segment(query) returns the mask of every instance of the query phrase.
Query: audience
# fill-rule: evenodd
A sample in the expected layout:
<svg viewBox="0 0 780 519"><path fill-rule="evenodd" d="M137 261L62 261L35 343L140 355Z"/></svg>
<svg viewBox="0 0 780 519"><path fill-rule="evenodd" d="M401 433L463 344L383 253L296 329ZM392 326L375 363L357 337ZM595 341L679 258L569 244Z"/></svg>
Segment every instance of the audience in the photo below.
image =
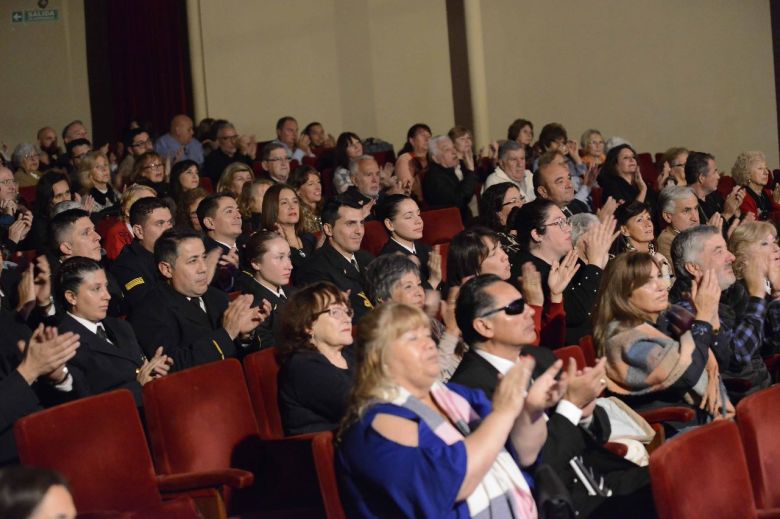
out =
<svg viewBox="0 0 780 519"><path fill-rule="evenodd" d="M104 231L103 240L103 245L106 254L106 258L110 261L115 261L125 247L133 242L134 235L130 221L130 209L135 202L141 198L156 197L156 192L150 187L139 184L135 184L128 187L123 193L120 204L121 210L119 218Z"/></svg>
<svg viewBox="0 0 780 519"><path fill-rule="evenodd" d="M297 273L308 261L315 249L317 240L314 235L303 232L301 219L300 200L298 196L291 186L284 184L274 184L264 194L261 221L263 229L278 232L287 242L290 248L293 268Z"/></svg>
<svg viewBox="0 0 780 519"><path fill-rule="evenodd" d="M424 199L422 183L422 178L427 174L429 166L429 158L433 155L429 154L429 144L432 134L430 127L422 123L418 123L411 126L407 132L405 144L398 153L398 157L395 164L395 173L402 185L410 184L412 188L412 193L419 202Z"/></svg>
<svg viewBox="0 0 780 519"><path fill-rule="evenodd" d="M203 230L198 217L197 209L201 201L209 194L205 189L199 187L185 192L180 203L177 203L176 216L175 221L178 226L188 228L200 232Z"/></svg>
<svg viewBox="0 0 780 519"><path fill-rule="evenodd" d="M130 183L139 183L153 188L159 196L163 197L168 195L169 189L169 185L166 181L165 161L155 152L147 152L136 158L133 167Z"/></svg>
<svg viewBox="0 0 780 519"><path fill-rule="evenodd" d="M740 206L740 212L753 214L757 220L763 221L772 217L774 212L780 210L780 186L776 185L772 188L773 180L763 153L759 151L742 152L737 158L732 168L731 175L738 186L742 186L745 190L745 195Z"/></svg>
<svg viewBox="0 0 780 519"><path fill-rule="evenodd" d="M240 162L236 162L227 166L222 173L216 187L216 192L226 192L231 193L236 199L240 196L244 184L251 183L254 179L254 173L248 165Z"/></svg>
<svg viewBox="0 0 780 519"><path fill-rule="evenodd" d="M583 163L589 168L599 168L604 162L606 158L604 151L605 149L605 141L600 131L596 129L587 129L582 135L580 141L580 149L583 151L582 158Z"/></svg>
<svg viewBox="0 0 780 519"><path fill-rule="evenodd" d="M216 142L217 148L211 151L205 158L202 174L210 179L213 185L216 186L221 175L225 168L230 164L234 162L242 162L250 166L253 159L246 152L255 153L252 151L239 148L239 135L233 125L229 122L224 120L214 122L212 128L213 138Z"/></svg>
<svg viewBox="0 0 780 519"><path fill-rule="evenodd" d="M380 168L375 158L370 155L362 155L352 159L349 165L351 184L340 196L346 202L352 205L358 206L363 208L365 217L369 219L373 219L373 213L374 205L380 196Z"/></svg>
<svg viewBox="0 0 780 519"><path fill-rule="evenodd" d="M598 183L602 189L602 198L611 197L619 203L627 204L633 201L645 202L648 192L648 188L641 174L638 164L635 150L628 144L622 144L611 148L608 152L604 163L598 176Z"/></svg>
<svg viewBox="0 0 780 519"><path fill-rule="evenodd" d="M40 165L39 152L35 145L25 143L17 145L12 154L12 160L16 168L15 178L20 188L35 186L43 173L38 169Z"/></svg>
<svg viewBox="0 0 780 519"><path fill-rule="evenodd" d="M498 150L498 164L493 172L487 178L483 186L483 193L489 188L496 184L508 182L514 184L521 194L524 202L528 202L532 201L536 198L533 185L533 177L530 171L526 170L525 150L521 145L511 139L502 143Z"/></svg>
<svg viewBox="0 0 780 519"><path fill-rule="evenodd" d="M696 194L698 205L699 219L700 223L709 222L716 213L720 213L724 223L724 227L728 229L731 225L734 218L736 217L745 195L745 190L739 186L735 186L724 201L722 196L718 191L720 176L714 157L710 154L701 152L691 152L687 157L684 170L687 184Z"/></svg>
<svg viewBox="0 0 780 519"><path fill-rule="evenodd" d="M207 253L218 250L219 256L218 273L213 277L211 285L227 292L233 289L233 275L239 267L239 238L242 238L242 218L235 199L231 193L219 192L207 196L200 202L197 208L197 215L201 228L205 235L203 241Z"/></svg>
<svg viewBox="0 0 780 519"><path fill-rule="evenodd" d="M304 157L313 156L310 146L311 142L308 136L304 134L299 134L297 120L290 116L284 116L277 121L276 126L277 139L273 142L282 144L289 160L294 160L300 163Z"/></svg>
<svg viewBox="0 0 780 519"><path fill-rule="evenodd" d="M274 141L265 145L261 152L261 163L264 170L268 175L268 178L275 183L286 183L290 172L290 158L284 145L276 141Z"/></svg>
<svg viewBox="0 0 780 519"><path fill-rule="evenodd" d="M430 139L428 143L431 161L422 183L424 198L431 208L454 207L459 208L463 222L469 222L472 216L469 208L469 204L474 194L477 181L473 161L459 161L453 144L448 136L437 136Z"/></svg>
<svg viewBox="0 0 780 519"><path fill-rule="evenodd" d="M135 160L143 154L154 150L153 142L149 134L145 129L140 128L128 129L124 141L127 152L124 158L120 163L116 172L115 179L115 186L119 189L123 188L129 181L131 177Z"/></svg>
<svg viewBox="0 0 780 519"><path fill-rule="evenodd" d="M177 205L181 204L185 193L191 190L198 188L200 184L200 173L198 164L191 160L186 159L176 162L171 168L171 172L169 181L170 187L170 196Z"/></svg>
<svg viewBox="0 0 780 519"><path fill-rule="evenodd" d="M0 470L0 517L5 517L9 519L76 519L76 508L67 483L61 475L51 470L37 467L20 466L10 467Z"/></svg>
<svg viewBox="0 0 780 519"><path fill-rule="evenodd" d="M251 182L246 182L242 187L241 194L238 198L238 204L243 222L242 226L244 230L244 234L251 234L251 232L262 230L262 207L265 194L269 188L276 184L268 178L256 178Z"/></svg>
<svg viewBox="0 0 780 519"><path fill-rule="evenodd" d="M350 168L350 162L354 159L363 155L363 149L362 142L359 136L351 132L344 132L339 135L336 145L335 158L336 156L336 168L334 172L333 182L336 195L345 192L352 183Z"/></svg>
<svg viewBox="0 0 780 519"><path fill-rule="evenodd" d="M300 209L301 213L300 217L302 232L311 234L321 233L322 229L322 224L320 216L321 207L323 201L321 180L319 172L314 168L310 166L302 165L295 169L291 174L288 180L289 185L295 189L300 201Z"/></svg>
<svg viewBox="0 0 780 519"><path fill-rule="evenodd" d="M672 265L671 252L671 244L676 235L687 229L699 226L699 220L698 201L692 188L676 185L671 185L664 188L659 194L657 202L657 207L666 226L657 238L658 253L667 259L668 265Z"/></svg>
<svg viewBox="0 0 780 519"><path fill-rule="evenodd" d="M508 128L507 133L507 140L516 142L521 145L525 152L525 159L528 164L533 164L537 157L534 152L532 146L534 135L534 127L532 121L520 118L513 121Z"/></svg>
<svg viewBox="0 0 780 519"><path fill-rule="evenodd" d="M537 197L553 202L567 216L592 211L587 201L587 196L583 199L575 198L575 192L572 182L570 173L566 165L564 156L559 151L551 151L543 154L537 159L538 167L533 177L533 181Z"/></svg>
<svg viewBox="0 0 780 519"><path fill-rule="evenodd" d="M78 181L81 187L81 195L91 197L94 201L91 212L109 214L120 202L120 196L111 185L111 172L108 158L102 151L91 151L82 158L77 171ZM114 213L119 212L114 209Z"/></svg>
<svg viewBox="0 0 780 519"><path fill-rule="evenodd" d="M193 161L200 166L204 161L204 155L203 148L200 142L194 138L193 123L192 119L188 116L183 114L178 114L171 120L170 131L158 138L155 144L155 151L162 157L173 164L177 163L183 160Z"/></svg>

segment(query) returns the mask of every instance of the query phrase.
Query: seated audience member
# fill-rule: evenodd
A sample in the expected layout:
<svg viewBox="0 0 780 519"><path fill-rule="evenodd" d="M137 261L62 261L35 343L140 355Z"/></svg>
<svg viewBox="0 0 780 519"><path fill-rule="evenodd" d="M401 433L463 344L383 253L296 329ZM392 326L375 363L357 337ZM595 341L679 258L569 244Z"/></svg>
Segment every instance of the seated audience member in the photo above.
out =
<svg viewBox="0 0 780 519"><path fill-rule="evenodd" d="M45 468L24 466L15 466L0 470L0 517L11 519L76 519L77 511L67 483L61 475L51 470Z"/></svg>
<svg viewBox="0 0 780 519"><path fill-rule="evenodd" d="M575 198L575 193L568 168L566 167L563 155L559 151L546 152L539 157L537 170L533 177L534 186L538 197L553 202L567 216L592 211L587 201Z"/></svg>
<svg viewBox="0 0 780 519"><path fill-rule="evenodd" d="M139 184L135 184L128 187L122 195L121 204L121 211L120 218L107 229L104 234L102 243L106 253L106 258L111 261L115 261L125 247L133 242L134 235L130 221L130 209L135 202L142 198L156 197L156 192L150 187Z"/></svg>
<svg viewBox="0 0 780 519"><path fill-rule="evenodd" d="M194 138L201 142L204 150L204 156L209 154L212 150L216 148L215 137L213 130L213 126L218 121L213 118L202 118L199 122L194 132Z"/></svg>
<svg viewBox="0 0 780 519"><path fill-rule="evenodd" d="M131 128L126 131L124 142L127 152L124 158L120 163L117 169L115 177L115 187L120 190L125 187L129 183L132 173L134 164L136 159L145 153L154 151L154 146L148 131L142 128Z"/></svg>
<svg viewBox="0 0 780 519"><path fill-rule="evenodd" d="M318 122L311 122L306 126L302 132L302 134L308 136L311 152L316 153L327 149L334 148L336 144L335 138L330 134L325 132L325 130L322 124Z"/></svg>
<svg viewBox="0 0 780 519"><path fill-rule="evenodd" d="M459 209L464 222L468 222L471 218L469 203L474 195L477 179L473 170L465 163L459 163L452 141L447 136L437 136L430 139L429 144L431 161L422 183L424 200L433 208L454 207Z"/></svg>
<svg viewBox="0 0 780 519"><path fill-rule="evenodd" d="M352 342L352 310L344 294L333 283L319 282L306 287L292 295L288 304L282 309L280 338L278 352L281 363L278 382L279 409L285 433L289 435L303 434L336 429L345 413L348 396L353 384L354 370L354 357L350 346Z"/></svg>
<svg viewBox="0 0 780 519"><path fill-rule="evenodd" d="M79 139L89 139L89 134L85 125L79 120L73 120L64 127L62 131L63 142L67 144Z"/></svg>
<svg viewBox="0 0 780 519"><path fill-rule="evenodd" d="M272 180L265 178L256 178L251 182L245 183L242 187L241 193L237 201L243 222L242 226L244 234L249 235L253 232L262 230L262 206L265 194L269 188L275 184Z"/></svg>
<svg viewBox="0 0 780 519"><path fill-rule="evenodd" d="M537 517L536 505L521 467L529 467L535 463L546 438L544 410L558 401L562 389L554 379L561 363L557 363L528 387L534 360L522 359L501 379L491 404L482 391L439 383L440 369L435 342L431 339L429 320L420 309L397 303L388 303L377 308L358 326L358 341L361 345L356 380L345 419L342 423L335 458L337 472L342 476L342 500L348 515L364 517L386 516L457 517L496 516Z"/></svg>
<svg viewBox="0 0 780 519"><path fill-rule="evenodd" d="M265 145L261 152L261 162L263 169L267 174L269 179L276 183L286 183L290 172L290 159L284 146L278 142L274 141Z"/></svg>
<svg viewBox="0 0 780 519"><path fill-rule="evenodd" d="M204 189L199 187L184 193L181 204L177 204L176 225L182 227L191 229L202 233L202 229L197 212L197 208L202 200L210 194Z"/></svg>
<svg viewBox="0 0 780 519"><path fill-rule="evenodd" d="M72 332L78 335L80 346L73 358L66 364L75 379L83 384L85 395L91 395L118 389L127 389L132 393L138 407L143 407L141 387L155 377L167 374L171 360L163 352L163 347L158 347L152 359L147 359L137 341L131 326L123 320L107 317L108 303L110 299L106 274L100 264L88 258L74 257L63 262L55 282L56 295L66 312L58 326L59 333Z"/></svg>
<svg viewBox="0 0 780 519"><path fill-rule="evenodd" d="M412 185L412 194L420 203L423 199L422 177L427 173L429 166L429 144L432 134L430 127L422 123L416 123L409 128L404 145L398 153L398 157L395 164L395 172L400 185Z"/></svg>
<svg viewBox="0 0 780 519"><path fill-rule="evenodd" d="M170 181L170 196L177 205L181 204L184 194L189 191L200 187L200 172L198 164L191 160L182 160L175 163L171 168Z"/></svg>
<svg viewBox="0 0 780 519"><path fill-rule="evenodd" d="M645 202L648 194L648 188L642 176L637 161L635 150L628 144L622 144L610 149L607 154L605 161L598 176L598 183L602 190L602 199L611 197L619 203L627 204L633 201Z"/></svg>
<svg viewBox="0 0 780 519"><path fill-rule="evenodd" d="M95 227L87 212L78 208L66 210L55 215L51 221L51 240L50 244L53 255L49 261L52 278L56 279L58 270L62 262L69 258L78 256L89 258L97 262L101 261L103 252L100 242L100 235L95 231ZM107 273L108 283L108 289L111 296L111 301L109 307L109 315L115 317L126 314L126 306L121 288L115 277ZM64 309L55 300L55 306L59 316Z"/></svg>
<svg viewBox="0 0 780 519"><path fill-rule="evenodd" d="M366 273L366 285L371 302L376 306L389 302L402 303L435 313L439 312L439 298L434 299L436 306L432 308L426 308L426 294L420 276L420 269L417 263L404 254L390 253L375 258L368 266ZM454 298L458 293L453 289L449 300L441 305L443 322L431 317L431 335L437 344L441 369L440 380L446 382L456 369L467 346L460 339L460 333L454 315Z"/></svg>
<svg viewBox="0 0 780 519"><path fill-rule="evenodd" d="M64 154L58 143L58 137L54 129L50 127L44 127L39 129L36 136L37 140L37 145L40 151L39 157L40 161L40 169L44 172L51 168L56 167L59 161L61 161Z"/></svg>
<svg viewBox="0 0 780 519"><path fill-rule="evenodd" d="M780 185L772 189L773 180L764 154L759 151L741 152L732 168L731 175L738 186L744 186L745 195L739 208L742 214L752 213L757 220L763 221L769 219L774 211L780 211Z"/></svg>
<svg viewBox="0 0 780 519"><path fill-rule="evenodd" d="M158 196L163 197L167 196L170 188L165 176L165 163L161 157L155 152L147 152L137 158L134 163L131 178L131 183L137 183L151 187L157 192Z"/></svg>
<svg viewBox="0 0 780 519"><path fill-rule="evenodd" d="M299 129L297 121L294 117L288 116L284 116L279 119L276 124L276 131L277 139L274 141L283 145L289 159L301 163L303 158L309 156L313 156L310 146L310 140L308 136L304 135L299 135Z"/></svg>
<svg viewBox="0 0 780 519"><path fill-rule="evenodd" d="M455 126L448 131L447 135L453 143L456 153L458 161L471 166L470 169L478 173L480 178L485 178L489 172L477 172L478 163L473 148L473 137L471 131L467 128L463 126Z"/></svg>
<svg viewBox="0 0 780 519"><path fill-rule="evenodd" d="M351 160L350 165L350 176L352 183L340 196L344 200L350 204L364 208L364 216L368 219L374 219L373 213L374 205L380 196L380 169L375 158L369 155L362 155Z"/></svg>
<svg viewBox="0 0 780 519"><path fill-rule="evenodd" d="M36 187L36 199L32 206L33 216L32 227L27 238L19 247L23 250L33 249L43 253L49 246L49 226L54 206L62 202L71 200L72 194L68 175L59 170L54 169L43 175Z"/></svg>
<svg viewBox="0 0 780 519"><path fill-rule="evenodd" d="M314 234L322 232L322 223L320 218L320 214L322 202L322 187L319 173L314 167L303 165L295 169L291 174L288 180L289 185L295 189L300 201L300 207L301 213L300 217L302 232Z"/></svg>
<svg viewBox="0 0 780 519"><path fill-rule="evenodd" d="M16 168L15 177L17 183L20 188L35 186L38 182L42 175L39 169L40 163L39 152L35 146L27 143L16 145L12 155L12 161Z"/></svg>
<svg viewBox="0 0 780 519"><path fill-rule="evenodd" d="M555 274L555 266L560 270L574 262L579 266L570 281L556 288L556 292L561 293L566 317L565 344L577 344L580 337L591 334L591 317L604 267L609 260L609 249L616 236L614 219L599 225L584 238L585 260L577 259L577 253L573 251L570 222L559 208L551 202L543 199L538 199L514 211L509 229L516 231L516 238L523 252L512 258L512 278L525 274L522 270L525 263L530 262L539 273L542 287L543 304L547 309L548 301L552 302L552 287L548 281L551 274ZM552 307L547 310L552 314Z"/></svg>
<svg viewBox="0 0 780 519"><path fill-rule="evenodd" d="M202 174L211 179L212 185L216 186L221 175L225 168L230 164L234 162L242 162L250 166L253 159L247 153L252 151L247 149L239 149L239 135L232 124L224 120L213 122L212 131L217 147L206 156L203 167Z"/></svg>
<svg viewBox="0 0 780 519"><path fill-rule="evenodd" d="M472 226L457 234L451 240L448 252L447 263L447 278L449 286L459 286L471 277L482 274L493 274L505 280L511 279L511 265L508 256L501 246L500 237L491 230L481 226Z"/></svg>
<svg viewBox="0 0 780 519"><path fill-rule="evenodd" d="M164 280L151 290L144 301L130 316L130 321L147 358L152 356L161 345L166 354L173 359L172 370L180 370L210 362L237 356L237 347L234 341L247 342L250 334L265 317L261 308L251 308L252 296L243 295L228 303L228 294L209 286L209 271L204 244L199 234L188 229L169 229L155 243L155 261Z"/></svg>
<svg viewBox="0 0 780 519"><path fill-rule="evenodd" d="M745 189L739 186L735 186L731 193L724 199L717 190L720 176L714 156L708 153L692 152L687 157L685 168L686 182L696 195L698 204L699 222L708 222L716 213L720 213L724 223L724 228L729 228L735 216L738 216L740 206L745 196Z"/></svg>
<svg viewBox="0 0 780 519"><path fill-rule="evenodd" d="M360 249L361 243L364 233L363 213L361 208L351 206L337 198L326 201L322 211L323 231L326 237L325 243L311 255L310 259L304 265L300 274L296 273L294 282L298 287L319 281L328 281L334 284L342 291L349 291L350 305L355 313L354 318L355 322L368 312L372 307L364 288L363 271L372 258L371 254Z"/></svg>
<svg viewBox="0 0 780 519"><path fill-rule="evenodd" d="M519 250L519 246L513 235L509 233L508 222L511 211L522 206L525 202L522 194L513 182L502 182L491 186L483 192L479 202L480 224L486 227L499 235L502 246L508 255L516 254Z"/></svg>
<svg viewBox="0 0 780 519"><path fill-rule="evenodd" d="M239 267L240 249L239 239L242 235L242 219L235 199L232 194L218 192L204 198L198 206L197 213L200 224L205 234L204 243L207 253L216 249L220 249L221 253L217 272L212 280L211 285L227 292L231 291L234 283L233 276Z"/></svg>
<svg viewBox="0 0 780 519"><path fill-rule="evenodd" d="M262 228L266 230L277 231L287 242L290 247L293 269L297 273L308 261L316 247L317 240L314 235L302 232L302 227L300 219L300 200L291 186L284 184L275 184L267 190L263 199L262 215L261 220Z"/></svg>
<svg viewBox="0 0 780 519"><path fill-rule="evenodd" d="M441 257L438 245L435 250L422 241L424 223L421 217L419 208L414 199L406 195L396 194L387 196L377 208L377 215L381 220L390 236L390 238L380 252L380 256L399 252L405 255L415 256L420 272L421 279L426 288L438 289L442 280Z"/></svg>
<svg viewBox="0 0 780 519"><path fill-rule="evenodd" d="M667 261L672 266L671 253L671 245L674 238L682 231L700 225L697 199L691 187L672 185L663 189L658 195L657 207L666 226L657 238L658 251Z"/></svg>
<svg viewBox="0 0 780 519"><path fill-rule="evenodd" d="M82 196L90 196L94 201L91 211L94 213L100 213L104 211L109 214L112 209L120 203L120 196L111 185L111 172L108 158L102 151L91 151L82 158L77 173Z"/></svg>
<svg viewBox="0 0 780 519"><path fill-rule="evenodd" d="M256 231L248 240L244 252L248 267L236 273L235 288L245 294L253 295L252 307L264 307L269 315L267 319L254 330L255 342L251 350L263 349L277 345L279 321L278 316L281 309L286 303L291 290L290 283L293 267L290 257L290 248L285 239L274 231Z"/></svg>
<svg viewBox="0 0 780 519"><path fill-rule="evenodd" d="M359 136L351 132L344 132L339 135L337 142L335 154L336 160L336 166L333 179L334 187L336 194L344 193L352 183L350 171L350 163L353 159L363 155L363 151L362 142Z"/></svg>
<svg viewBox="0 0 780 519"><path fill-rule="evenodd" d="M566 370L566 389L547 423L548 435L540 456L561 478L570 492L577 517L625 517L627 513L638 514L642 517L655 517L648 471L606 450L601 446L609 439L611 426L606 412L594 403L606 385L604 361L600 360L593 369L578 373L572 359ZM517 289L493 275L477 277L465 283L458 296L456 312L458 324L470 346L450 381L483 391L492 398L502 376L509 372L521 356L529 356L535 360L533 377L537 378L550 368L554 369L561 364L548 348L527 346L535 342L534 311L523 299ZM578 475L569 462L574 456L579 458L580 468L595 470L594 479L604 478L604 485L613 492L610 497L590 495L585 485L578 482Z"/></svg>
<svg viewBox="0 0 780 519"><path fill-rule="evenodd" d="M244 184L254 181L254 173L248 165L240 162L235 162L226 167L221 176L216 188L216 192L226 192L231 193L237 199L240 195Z"/></svg>
<svg viewBox="0 0 780 519"><path fill-rule="evenodd" d="M17 184L12 171L4 166L0 166L0 247L9 255L13 255L29 234L34 224L34 217L32 212L28 210L18 198Z"/></svg>
<svg viewBox="0 0 780 519"><path fill-rule="evenodd" d="M194 138L193 123L192 119L188 116L183 114L178 114L171 120L170 131L158 138L155 144L155 150L163 159L168 161L172 164L185 160L193 161L200 166L204 161L204 157L203 148L200 142Z"/></svg>
<svg viewBox="0 0 780 519"><path fill-rule="evenodd" d="M621 253L627 251L636 251L648 253L655 255L657 249L654 240L654 227L651 207L644 203L635 201L620 205L615 212L615 216L621 237L616 243L616 253Z"/></svg>
<svg viewBox="0 0 780 519"><path fill-rule="evenodd" d="M698 410L694 422L700 424L719 416L733 416L734 410L721 383L716 356L710 351L714 346L720 290L716 273L711 270L701 275L695 299L695 316L680 307L668 307L669 287L653 257L646 253L633 251L622 254L610 261L605 271L593 320L594 340L599 353L607 358L607 392L620 398L633 408L640 411L660 406L688 406Z"/></svg>
<svg viewBox="0 0 780 519"><path fill-rule="evenodd" d="M527 164L533 164L537 157L532 147L534 134L534 127L532 121L520 118L513 121L507 129L507 140L516 142L521 145L525 152L525 159Z"/></svg>
<svg viewBox="0 0 780 519"><path fill-rule="evenodd" d="M493 172L487 178L483 186L483 193L489 188L496 184L508 182L512 183L521 193L524 202L530 202L536 198L533 185L533 175L526 169L525 150L521 145L514 141L509 140L501 144L498 151L498 164Z"/></svg>
<svg viewBox="0 0 780 519"><path fill-rule="evenodd" d="M673 147L666 150L661 160L663 165L663 169L657 180L657 186L658 192L671 185L684 186L688 185L685 168L690 152L688 149L681 147Z"/></svg>
<svg viewBox="0 0 780 519"><path fill-rule="evenodd" d="M580 149L583 150L582 161L589 168L599 168L604 163L606 158L605 153L605 141L600 131L596 129L588 129L581 135L580 144Z"/></svg>
<svg viewBox="0 0 780 519"><path fill-rule="evenodd" d="M76 171L78 170L81 160L88 152L92 150L92 145L90 141L86 139L76 139L66 143L66 160L62 167L65 168L69 176L71 183L76 187L75 191L79 190L80 186L77 186L77 182Z"/></svg>
<svg viewBox="0 0 780 519"><path fill-rule="evenodd" d="M692 312L696 311L690 299L693 284L708 271L717 280L719 301L713 322L714 338L712 348L724 379L739 378L748 380L751 385L747 390L736 388L730 390L729 395L738 400L747 394L766 387L772 382L762 359L762 349L777 341L780 330L780 317L777 313L780 308L772 296L767 301L766 282L779 284L775 228L767 223L753 222L739 227L730 238L731 251L739 255L739 261L728 249L722 235L716 227L702 226L683 231L673 242L672 253L677 278L669 295L672 302ZM740 280L735 277L738 271Z"/></svg>
<svg viewBox="0 0 780 519"><path fill-rule="evenodd" d="M148 197L140 199L130 207L129 221L135 238L129 246L125 247L111 267L111 271L121 286L130 312L134 311L138 305L142 303L146 295L159 282L159 272L154 259L154 245L162 233L173 226L173 219L169 206L164 200L159 198Z"/></svg>
<svg viewBox="0 0 780 519"><path fill-rule="evenodd" d="M538 141L535 146L538 156L548 152L558 152L563 158L563 164L567 167L575 194L575 198L587 203L595 175L587 175L588 169L579 154L577 141L569 138L566 130L560 123L549 123L542 128ZM539 164L533 164L534 172L539 169Z"/></svg>

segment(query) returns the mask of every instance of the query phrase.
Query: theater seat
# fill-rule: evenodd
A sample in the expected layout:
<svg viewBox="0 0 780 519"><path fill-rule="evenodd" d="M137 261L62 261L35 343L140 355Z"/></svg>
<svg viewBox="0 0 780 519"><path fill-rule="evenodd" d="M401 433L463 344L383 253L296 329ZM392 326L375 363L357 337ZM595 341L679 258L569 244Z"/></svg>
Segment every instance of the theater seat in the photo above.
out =
<svg viewBox="0 0 780 519"><path fill-rule="evenodd" d="M725 198L733 189L737 185L733 177L726 175L722 175L719 180L717 189L720 194Z"/></svg>
<svg viewBox="0 0 780 519"><path fill-rule="evenodd" d="M180 493L186 490L201 490L194 495L210 500L223 515L221 499L208 481L209 474L199 473L178 474L174 477L156 476L154 470L141 423L132 394L127 390L119 390L71 402L30 415L17 421L14 430L21 463L49 468L63 474L69 482L76 507L83 513L112 512L138 512L141 517L199 517L190 498L183 498L174 502L163 503L160 492Z"/></svg>
<svg viewBox="0 0 780 519"><path fill-rule="evenodd" d="M637 162L643 178L650 189L655 189L658 175L658 171L650 153L639 153L637 156Z"/></svg>
<svg viewBox="0 0 780 519"><path fill-rule="evenodd" d="M326 515L328 519L345 519L346 517L340 498L334 464L333 434L330 431L316 434L312 441L312 447L314 459L321 496L324 504Z"/></svg>
<svg viewBox="0 0 780 519"><path fill-rule="evenodd" d="M209 193L213 193L214 191L214 187L210 178L208 177L201 177L200 180L200 186L204 189Z"/></svg>
<svg viewBox="0 0 780 519"><path fill-rule="evenodd" d="M365 231L361 245L361 249L370 253L374 256L378 256L381 250L389 239L383 223L374 220L365 222Z"/></svg>
<svg viewBox="0 0 780 519"><path fill-rule="evenodd" d="M455 235L464 229L459 209L454 208L447 208L424 211L421 214L424 224L422 241L431 246L438 244L449 243Z"/></svg>
<svg viewBox="0 0 780 519"><path fill-rule="evenodd" d="M563 360L563 370L565 370L569 363L569 359L573 358L575 360L578 370L583 370L586 366L585 357L581 348L577 345L572 345L555 349L553 352L557 358Z"/></svg>
<svg viewBox="0 0 780 519"><path fill-rule="evenodd" d="M750 478L744 452L741 445L737 425L730 421L721 420L687 432L660 447L651 454L649 467L655 503L660 519L738 518L780 517L780 510L773 510L761 515L757 513L751 490Z"/></svg>
<svg viewBox="0 0 780 519"><path fill-rule="evenodd" d="M780 442L777 437L780 433L780 386L776 385L746 397L737 404L737 422L741 435L751 479L756 504L759 509L780 507Z"/></svg>
<svg viewBox="0 0 780 519"><path fill-rule="evenodd" d="M579 345L583 352L585 358L586 366L595 366L596 360L596 356L594 344L592 335L587 335L580 338Z"/></svg>
<svg viewBox="0 0 780 519"><path fill-rule="evenodd" d="M29 186L25 187L19 188L19 196L31 207L35 201L37 197L37 186Z"/></svg>
<svg viewBox="0 0 780 519"><path fill-rule="evenodd" d="M283 438L284 434L278 407L278 377L279 365L276 359L276 348L268 348L248 355L243 360L244 372L255 415L261 436L268 438Z"/></svg>

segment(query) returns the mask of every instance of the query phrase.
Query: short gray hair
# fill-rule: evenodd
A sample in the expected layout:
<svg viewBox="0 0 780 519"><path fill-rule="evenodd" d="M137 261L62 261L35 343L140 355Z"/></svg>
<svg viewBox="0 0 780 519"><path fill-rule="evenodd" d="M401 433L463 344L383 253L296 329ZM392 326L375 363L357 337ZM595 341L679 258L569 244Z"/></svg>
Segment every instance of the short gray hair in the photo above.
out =
<svg viewBox="0 0 780 519"><path fill-rule="evenodd" d="M445 140L452 142L450 138L446 135L438 135L431 138L428 143L429 155L432 159L438 155L440 143L441 143Z"/></svg>
<svg viewBox="0 0 780 519"><path fill-rule="evenodd" d="M498 160L504 161L507 154L512 151L522 150L525 152L524 147L516 141L511 140L507 140L502 143L499 147L498 152Z"/></svg>
<svg viewBox="0 0 780 519"><path fill-rule="evenodd" d="M624 144L627 144L633 148L634 148L632 144L626 139L618 136L613 136L608 139L605 144L605 153L608 153L611 149Z"/></svg>
<svg viewBox="0 0 780 519"><path fill-rule="evenodd" d="M591 128L584 131L581 137L580 142L580 146L583 150L587 150L587 146L592 135L597 134L603 137L603 136L599 130Z"/></svg>
<svg viewBox="0 0 780 519"><path fill-rule="evenodd" d="M570 228L571 226L571 238L572 246L576 247L577 243L584 233L588 231L592 226L599 223L599 219L595 214L589 213L578 213L569 218Z"/></svg>
<svg viewBox="0 0 780 519"><path fill-rule="evenodd" d="M696 197L695 193L692 188L685 186L680 186L672 185L664 188L659 194L657 202L657 207L663 212L674 213L676 202L683 200L692 196Z"/></svg>
<svg viewBox="0 0 780 519"><path fill-rule="evenodd" d="M17 144L12 154L12 161L17 167L21 167L21 162L24 156L31 154L37 154L38 152L37 147L32 144L27 143Z"/></svg>
<svg viewBox="0 0 780 519"><path fill-rule="evenodd" d="M686 263L698 263L704 241L712 236L721 233L716 227L707 225L700 225L681 231L674 239L671 246L671 255L676 277L690 281L692 278L685 267Z"/></svg>
<svg viewBox="0 0 780 519"><path fill-rule="evenodd" d="M354 158L350 160L349 167L350 177L355 178L359 172L360 164L365 161L372 161L376 162L376 158L371 155L365 154Z"/></svg>
<svg viewBox="0 0 780 519"><path fill-rule="evenodd" d="M418 265L405 254L398 252L398 253L382 255L376 258L368 264L365 274L366 287L366 291L370 301L375 305L391 301L391 294L395 286L399 283L401 278L410 271L420 277L420 271Z"/></svg>

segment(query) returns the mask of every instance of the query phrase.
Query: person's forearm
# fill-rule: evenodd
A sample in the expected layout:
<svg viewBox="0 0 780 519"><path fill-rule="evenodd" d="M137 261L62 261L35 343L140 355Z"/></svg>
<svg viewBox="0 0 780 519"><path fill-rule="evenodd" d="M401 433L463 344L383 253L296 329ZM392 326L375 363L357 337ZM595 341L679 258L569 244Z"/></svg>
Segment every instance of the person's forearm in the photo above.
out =
<svg viewBox="0 0 780 519"><path fill-rule="evenodd" d="M503 448L516 419L511 412L503 411L494 411L485 418L477 429L464 440L467 453L467 467L466 474L458 494L457 500L462 500L468 497L481 482Z"/></svg>
<svg viewBox="0 0 780 519"><path fill-rule="evenodd" d="M536 417L532 417L524 411L520 415L516 420L510 434L510 438L519 458L521 466L530 466L535 462L547 438L547 425L543 413Z"/></svg>

